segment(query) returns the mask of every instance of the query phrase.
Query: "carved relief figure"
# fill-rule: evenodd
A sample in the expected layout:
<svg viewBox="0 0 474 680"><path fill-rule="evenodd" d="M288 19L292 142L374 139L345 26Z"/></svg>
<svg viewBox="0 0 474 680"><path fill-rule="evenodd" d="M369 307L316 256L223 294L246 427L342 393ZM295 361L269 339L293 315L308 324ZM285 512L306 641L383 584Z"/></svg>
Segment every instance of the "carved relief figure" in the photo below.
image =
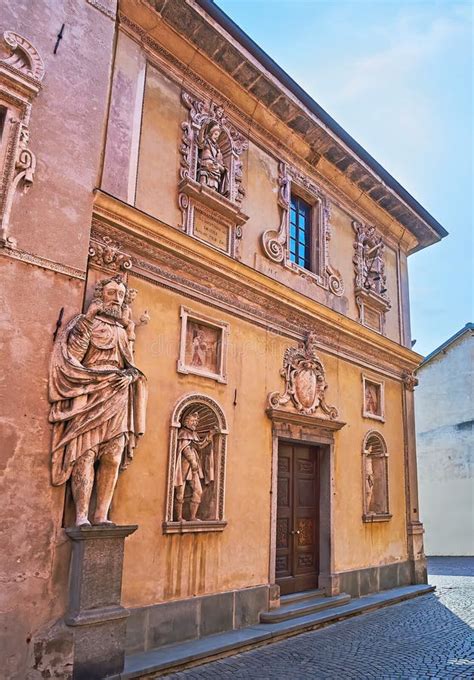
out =
<svg viewBox="0 0 474 680"><path fill-rule="evenodd" d="M190 321L187 326L186 349L186 356L191 366L208 370L213 373L217 373L219 369L218 362L218 347L220 334L218 329L212 328Z"/></svg>
<svg viewBox="0 0 474 680"><path fill-rule="evenodd" d="M191 365L199 367L205 366L207 362L206 358L207 346L204 335L204 331L198 330L194 332L194 337L192 341L192 354Z"/></svg>
<svg viewBox="0 0 474 680"><path fill-rule="evenodd" d="M205 395L192 393L185 396L177 403L171 417L165 518L163 524L164 533L221 532L225 528L224 507L226 455L228 434L225 415L219 405L212 399Z"/></svg>
<svg viewBox="0 0 474 680"><path fill-rule="evenodd" d="M117 275L100 281L96 285L93 298L86 313L73 317L56 341L50 370L49 397L51 404L50 421L53 425L52 458L52 484L58 487L70 479L76 514L75 526L88 525L89 506L94 484L96 492L96 504L92 524L109 524L108 514L120 469L125 469L132 460L137 440L145 431L146 377L135 367L132 350L134 328L129 307L136 291L129 291L121 276Z"/></svg>
<svg viewBox="0 0 474 680"><path fill-rule="evenodd" d="M176 521L183 522L183 508L186 486L188 484L192 493L190 504L189 521L202 521L196 516L201 504L203 491L202 484L207 485L214 481L214 460L213 437L217 432L217 428L213 428L202 438L198 435L197 430L199 423L199 414L196 410L183 417L182 425L178 432L175 477L174 476L175 495L174 512Z"/></svg>
<svg viewBox="0 0 474 680"><path fill-rule="evenodd" d="M224 158L218 141L222 131L222 129L216 121L211 120L210 122L202 126L198 139L198 146L200 150L198 164L197 178L200 183L213 189L224 196L229 196L229 190L228 171L224 164Z"/></svg>
<svg viewBox="0 0 474 680"><path fill-rule="evenodd" d="M365 483L366 505L367 512L371 512L371 503L373 494L374 486L374 479L373 462L370 456L373 447L369 447L366 451L367 457L365 463Z"/></svg>
<svg viewBox="0 0 474 680"><path fill-rule="evenodd" d="M309 415L313 413L319 408L333 420L339 415L335 407L327 405L324 394L327 387L324 368L316 352L316 334L312 332L307 332L305 340L296 347L287 348L284 355L283 366L280 372L285 379L285 393L274 392L269 395L269 403L272 408L285 405L291 401L296 410L304 414Z"/></svg>
<svg viewBox="0 0 474 680"><path fill-rule="evenodd" d="M385 313L391 306L386 286L385 263L384 254L385 246L382 238L373 226L368 225L353 221L353 228L356 234L353 246L355 252L353 258L355 277L355 290L356 300L359 310L359 319L361 323L380 332L384 333Z"/></svg>
<svg viewBox="0 0 474 680"><path fill-rule="evenodd" d="M366 410L370 413L375 415L379 415L380 409L379 405L379 401L378 386L370 382L366 382L365 387Z"/></svg>
<svg viewBox="0 0 474 680"><path fill-rule="evenodd" d="M371 431L365 436L362 449L363 459L363 488L364 498L363 517L364 521L388 521L391 516L389 512L388 485L388 455L386 445L382 436L375 431Z"/></svg>

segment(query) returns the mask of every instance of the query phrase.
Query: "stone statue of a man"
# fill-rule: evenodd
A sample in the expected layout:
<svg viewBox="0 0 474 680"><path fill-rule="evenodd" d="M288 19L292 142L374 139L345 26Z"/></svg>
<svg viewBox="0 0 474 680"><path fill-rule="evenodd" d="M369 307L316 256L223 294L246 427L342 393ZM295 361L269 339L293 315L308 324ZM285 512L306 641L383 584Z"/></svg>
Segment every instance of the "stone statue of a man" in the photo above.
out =
<svg viewBox="0 0 474 680"><path fill-rule="evenodd" d="M89 505L94 484L96 489L96 504L92 524L109 524L108 515L120 468L125 469L132 459L138 437L144 433L147 389L145 376L134 366L130 334L130 310L126 303L128 290L120 275L98 281L96 285L93 299L86 313L74 316L56 340L50 371L49 396L51 404L50 421L53 425L52 458L52 485L62 485L70 478L76 513L75 526L89 525Z"/></svg>
<svg viewBox="0 0 474 680"><path fill-rule="evenodd" d="M183 507L186 483L190 485L192 492L190 507L190 521L199 521L196 515L202 500L202 488L201 479L206 485L214 480L214 464L212 447L204 466L202 465L199 452L211 444L217 429L212 429L202 440L196 431L199 421L199 412L192 412L183 418L182 425L178 432L176 464L174 481L175 493L175 511L176 521L183 521Z"/></svg>
<svg viewBox="0 0 474 680"><path fill-rule="evenodd" d="M227 196L229 192L228 179L228 173L224 163L223 155L218 141L221 133L221 129L218 123L214 121L210 121L207 125L202 128L198 144L201 150L198 168L198 181L221 194Z"/></svg>

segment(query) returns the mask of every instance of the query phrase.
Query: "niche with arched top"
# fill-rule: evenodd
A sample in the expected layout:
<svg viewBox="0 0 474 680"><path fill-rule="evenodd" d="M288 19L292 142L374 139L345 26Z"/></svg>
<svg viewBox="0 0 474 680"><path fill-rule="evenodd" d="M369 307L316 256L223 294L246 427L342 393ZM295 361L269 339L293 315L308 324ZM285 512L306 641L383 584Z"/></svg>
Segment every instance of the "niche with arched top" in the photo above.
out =
<svg viewBox="0 0 474 680"><path fill-rule="evenodd" d="M363 518L364 522L383 521L389 520L391 516L389 509L388 476L388 454L385 441L381 434L375 431L369 431L364 438L362 447L363 475Z"/></svg>
<svg viewBox="0 0 474 680"><path fill-rule="evenodd" d="M224 517L225 474L227 441L227 424L223 410L211 397L199 394L190 394L181 399L175 407L171 415L166 510L166 515L163 525L163 533L186 533L214 531L222 531L226 525Z"/></svg>

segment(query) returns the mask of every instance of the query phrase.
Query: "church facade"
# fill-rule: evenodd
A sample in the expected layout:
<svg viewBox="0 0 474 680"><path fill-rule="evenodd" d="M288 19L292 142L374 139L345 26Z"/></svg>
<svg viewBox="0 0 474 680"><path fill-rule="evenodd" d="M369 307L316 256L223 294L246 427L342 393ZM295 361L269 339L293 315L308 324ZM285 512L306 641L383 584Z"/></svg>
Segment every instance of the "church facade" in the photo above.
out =
<svg viewBox="0 0 474 680"><path fill-rule="evenodd" d="M66 3L43 0L37 3L20 2L1 11L4 40L0 69L1 255L4 342L2 516L3 632L7 678L37 677L46 668L66 678L74 653L67 623L71 547L79 534L66 533L73 525L139 525L124 542L121 603L129 612L122 652L130 653L256 623L261 612L278 606L280 595L320 588L329 596L344 592L354 596L427 580L418 506L413 394L420 357L411 350L407 256L447 235L434 219L210 0L84 0ZM95 486L83 496L85 480L96 473ZM89 502L96 503L96 515L88 514Z"/></svg>

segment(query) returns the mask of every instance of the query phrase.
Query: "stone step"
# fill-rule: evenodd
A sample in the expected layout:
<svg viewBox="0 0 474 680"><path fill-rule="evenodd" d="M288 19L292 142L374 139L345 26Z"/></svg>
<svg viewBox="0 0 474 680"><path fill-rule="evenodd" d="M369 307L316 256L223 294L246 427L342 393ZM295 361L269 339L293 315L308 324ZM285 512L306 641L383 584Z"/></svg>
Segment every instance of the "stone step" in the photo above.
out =
<svg viewBox="0 0 474 680"><path fill-rule="evenodd" d="M301 601L307 599L311 599L317 597L325 597L325 592L321 589L314 589L281 596L280 599L281 606L294 602Z"/></svg>
<svg viewBox="0 0 474 680"><path fill-rule="evenodd" d="M351 599L350 595L343 593L336 596L328 597L322 597L318 596L313 598L295 602L288 604L261 614L260 621L263 624L277 623L294 619L322 610L335 608L348 603Z"/></svg>
<svg viewBox="0 0 474 680"><path fill-rule="evenodd" d="M348 603L282 622L261 624L177 644L162 647L126 656L124 672L108 680L150 680L184 668L198 665L292 636L299 633L313 630L344 619L435 591L433 586L426 585L412 585L393 589L350 600Z"/></svg>

